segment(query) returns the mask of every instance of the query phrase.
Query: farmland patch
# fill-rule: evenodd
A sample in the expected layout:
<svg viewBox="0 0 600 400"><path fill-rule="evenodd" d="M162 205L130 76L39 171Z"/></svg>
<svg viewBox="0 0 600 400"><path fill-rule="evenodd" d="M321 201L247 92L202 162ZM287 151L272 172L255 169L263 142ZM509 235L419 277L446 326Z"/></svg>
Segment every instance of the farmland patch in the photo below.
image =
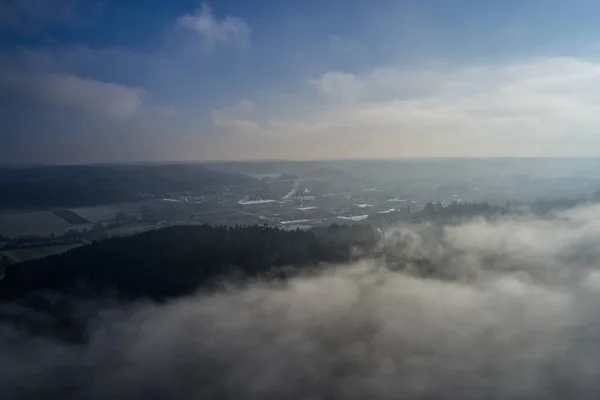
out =
<svg viewBox="0 0 600 400"><path fill-rule="evenodd" d="M62 219L68 223L72 225L77 225L90 224L91 222L85 218L79 215L71 210L65 210L57 210L51 211L54 215Z"/></svg>
<svg viewBox="0 0 600 400"><path fill-rule="evenodd" d="M75 244L70 244L68 245L63 245L45 246L25 248L4 251L0 253L1 254L7 257L14 262L22 262L30 260L42 258L53 255L62 253L80 246L81 245Z"/></svg>
<svg viewBox="0 0 600 400"><path fill-rule="evenodd" d="M136 202L134 203L117 203L91 207L72 208L71 211L92 223L105 222L113 220L120 211L129 214L133 214L139 212L141 203Z"/></svg>
<svg viewBox="0 0 600 400"><path fill-rule="evenodd" d="M59 235L65 232L71 225L64 220L58 217L49 211L37 211L33 212L18 212L0 213L0 234L5 236L12 237L27 235L37 235L46 236L50 234Z"/></svg>

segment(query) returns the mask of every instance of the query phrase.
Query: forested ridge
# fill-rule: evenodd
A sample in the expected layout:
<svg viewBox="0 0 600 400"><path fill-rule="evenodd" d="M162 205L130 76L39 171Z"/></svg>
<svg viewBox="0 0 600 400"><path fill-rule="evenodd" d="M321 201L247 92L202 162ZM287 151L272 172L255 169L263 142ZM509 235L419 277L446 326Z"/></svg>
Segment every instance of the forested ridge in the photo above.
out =
<svg viewBox="0 0 600 400"><path fill-rule="evenodd" d="M0 298L17 298L25 294L38 291L54 291L64 293L79 291L84 287L86 292L114 291L120 296L133 299L146 298L156 300L185 295L214 282L217 278L234 276L255 277L271 272L273 268L287 266L313 266L321 262L338 263L349 261L357 251L370 251L378 241L378 233L369 226L334 226L306 231L287 231L265 226L233 227L214 227L203 225L170 227L126 237L113 238L97 242L54 256L13 265L7 269L5 278L0 285Z"/></svg>
<svg viewBox="0 0 600 400"><path fill-rule="evenodd" d="M216 227L201 225L169 227L131 236L106 239L47 258L9 265L4 271L4 278L0 280L0 323L5 322L29 334L51 336L63 340L79 342L85 340L89 322L96 313L115 305L121 306L143 302L162 302L190 295L198 291L213 291L222 289L223 284L243 285L255 278L263 280L280 280L323 263L345 263L375 248L379 240L378 232L369 226L334 226L306 231L287 231L265 226Z"/></svg>

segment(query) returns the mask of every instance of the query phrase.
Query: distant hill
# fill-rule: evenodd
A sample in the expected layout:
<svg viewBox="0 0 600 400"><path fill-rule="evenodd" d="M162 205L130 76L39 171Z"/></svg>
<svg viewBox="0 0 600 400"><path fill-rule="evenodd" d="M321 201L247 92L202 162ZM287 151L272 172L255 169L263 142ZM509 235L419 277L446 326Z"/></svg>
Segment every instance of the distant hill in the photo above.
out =
<svg viewBox="0 0 600 400"><path fill-rule="evenodd" d="M172 164L168 165L115 165L67 166L0 167L0 209L11 209L88 206L134 200L138 199L140 193L159 193L163 192L206 189L206 187L222 185L248 185L254 183L255 179L244 175L213 170L203 165L191 164Z"/></svg>

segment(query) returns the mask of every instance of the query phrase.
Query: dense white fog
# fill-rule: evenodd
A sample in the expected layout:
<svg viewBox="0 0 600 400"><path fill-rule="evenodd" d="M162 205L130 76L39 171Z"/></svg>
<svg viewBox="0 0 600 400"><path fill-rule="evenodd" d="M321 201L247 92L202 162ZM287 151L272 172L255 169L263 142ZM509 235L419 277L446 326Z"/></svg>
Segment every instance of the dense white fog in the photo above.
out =
<svg viewBox="0 0 600 400"><path fill-rule="evenodd" d="M397 272L399 264L366 258L355 265L322 268L319 273L295 277L285 283L256 283L210 295L202 294L161 305L140 304L101 312L90 321L91 339L87 344L69 346L53 340L25 337L8 324L0 326L0 398L6 399L403 399L597 399L600 390L600 208L581 208L543 219L528 217L506 219L494 222L473 221L432 233L432 229L398 227L389 232L385 245L409 260L427 259L444 279L414 277L415 264L405 272Z"/></svg>

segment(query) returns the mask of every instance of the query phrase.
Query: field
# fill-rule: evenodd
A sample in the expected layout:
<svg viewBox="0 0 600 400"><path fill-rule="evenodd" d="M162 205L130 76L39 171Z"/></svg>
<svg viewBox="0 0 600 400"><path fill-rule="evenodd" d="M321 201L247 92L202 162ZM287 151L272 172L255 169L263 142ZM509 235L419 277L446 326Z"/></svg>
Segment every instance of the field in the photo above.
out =
<svg viewBox="0 0 600 400"><path fill-rule="evenodd" d="M71 225L64 220L58 217L49 211L36 211L34 212L20 212L0 213L0 234L10 237L14 237L22 235L48 235L52 234L59 235L66 231Z"/></svg>
<svg viewBox="0 0 600 400"><path fill-rule="evenodd" d="M77 214L71 210L55 210L51 212L56 216L64 220L72 225L79 225L90 224L90 221Z"/></svg>
<svg viewBox="0 0 600 400"><path fill-rule="evenodd" d="M62 209L50 211L20 211L0 212L0 235L8 237L15 237L29 235L49 236L50 234L61 235L71 228L84 229L90 229L95 223L112 221L119 212L124 212L128 214L133 214L138 213L142 203L138 202L131 202L127 203L118 203L92 207L87 207L67 209Z"/></svg>
<svg viewBox="0 0 600 400"><path fill-rule="evenodd" d="M19 262L26 261L34 259L43 258L55 254L59 254L80 246L81 245L64 245L46 246L38 247L26 248L11 250L0 252L0 254L7 256L10 259L15 262Z"/></svg>
<svg viewBox="0 0 600 400"><path fill-rule="evenodd" d="M109 221L114 219L118 212L124 212L129 214L139 212L140 203L123 203L111 204L93 207L72 208L71 211L92 223L104 222Z"/></svg>

